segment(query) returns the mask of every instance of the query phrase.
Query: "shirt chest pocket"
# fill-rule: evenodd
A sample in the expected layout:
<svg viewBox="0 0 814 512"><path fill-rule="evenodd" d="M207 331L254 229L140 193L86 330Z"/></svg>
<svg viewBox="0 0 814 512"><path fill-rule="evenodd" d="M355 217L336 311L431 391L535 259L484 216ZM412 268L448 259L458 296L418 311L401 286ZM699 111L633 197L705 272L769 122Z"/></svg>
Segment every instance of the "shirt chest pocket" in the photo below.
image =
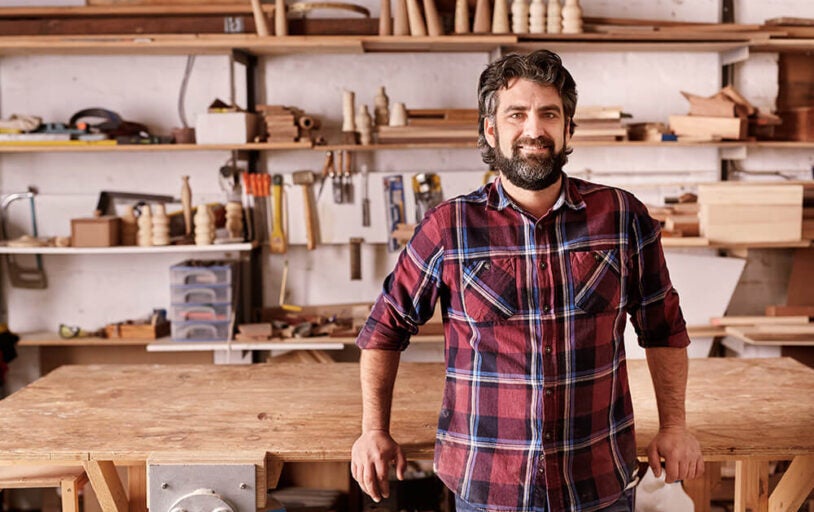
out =
<svg viewBox="0 0 814 512"><path fill-rule="evenodd" d="M466 315L474 322L493 322L507 319L517 313L518 307L518 297L516 271L513 259L507 258L484 258L465 261L462 268L462 284L461 288Z"/></svg>
<svg viewBox="0 0 814 512"><path fill-rule="evenodd" d="M609 250L569 251L569 257L574 296L574 303L578 310L588 313L600 313L613 310L619 307L621 295L621 271L618 248Z"/></svg>

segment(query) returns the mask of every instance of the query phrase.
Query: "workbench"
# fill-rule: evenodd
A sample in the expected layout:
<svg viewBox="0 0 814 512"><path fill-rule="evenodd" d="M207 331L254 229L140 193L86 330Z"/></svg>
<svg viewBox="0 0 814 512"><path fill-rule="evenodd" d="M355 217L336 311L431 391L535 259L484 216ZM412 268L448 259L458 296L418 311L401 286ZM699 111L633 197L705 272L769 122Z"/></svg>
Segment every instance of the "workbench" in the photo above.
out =
<svg viewBox="0 0 814 512"><path fill-rule="evenodd" d="M83 465L105 512L145 511L149 473L145 468L154 464L197 464L248 465L254 468L255 481L240 484L255 495L257 509L265 505L266 488L276 485L283 463L298 461L349 461L351 445L360 432L361 403L357 363L230 366L194 365L97 365L61 367L0 402L0 465ZM736 510L795 510L814 486L814 370L787 358L761 359L720 358L691 360L687 400L687 420L700 442L707 462L736 460ZM392 431L410 459L431 459L444 376L442 363L402 363L393 400ZM645 361L628 361L640 457L658 427L655 399ZM771 498L766 494L770 460L793 460ZM124 489L115 467L128 467L128 493Z"/></svg>

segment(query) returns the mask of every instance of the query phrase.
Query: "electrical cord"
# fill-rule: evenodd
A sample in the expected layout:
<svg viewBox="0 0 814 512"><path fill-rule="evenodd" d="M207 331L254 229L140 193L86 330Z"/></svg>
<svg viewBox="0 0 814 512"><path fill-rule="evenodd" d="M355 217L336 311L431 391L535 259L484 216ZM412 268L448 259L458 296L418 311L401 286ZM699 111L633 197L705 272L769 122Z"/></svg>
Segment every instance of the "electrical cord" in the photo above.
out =
<svg viewBox="0 0 814 512"><path fill-rule="evenodd" d="M189 125L186 117L184 103L189 79L194 65L195 59L195 55L188 55L183 77L179 92L178 105L178 113L183 127L188 129Z"/></svg>

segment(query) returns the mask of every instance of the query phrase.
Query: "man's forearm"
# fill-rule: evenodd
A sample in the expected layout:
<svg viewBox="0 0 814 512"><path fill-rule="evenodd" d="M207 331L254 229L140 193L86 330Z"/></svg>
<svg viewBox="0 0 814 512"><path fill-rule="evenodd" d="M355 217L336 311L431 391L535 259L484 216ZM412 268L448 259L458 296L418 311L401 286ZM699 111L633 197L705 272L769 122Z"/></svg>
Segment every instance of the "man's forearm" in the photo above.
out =
<svg viewBox="0 0 814 512"><path fill-rule="evenodd" d="M393 389L400 358L400 352L394 351L366 349L362 351L360 361L360 373L363 405L362 426L362 431L381 430L389 431Z"/></svg>
<svg viewBox="0 0 814 512"><path fill-rule="evenodd" d="M654 386L659 415L660 428L681 427L686 427L685 401L688 366L687 352L685 348L654 347L646 349L646 355L649 369Z"/></svg>

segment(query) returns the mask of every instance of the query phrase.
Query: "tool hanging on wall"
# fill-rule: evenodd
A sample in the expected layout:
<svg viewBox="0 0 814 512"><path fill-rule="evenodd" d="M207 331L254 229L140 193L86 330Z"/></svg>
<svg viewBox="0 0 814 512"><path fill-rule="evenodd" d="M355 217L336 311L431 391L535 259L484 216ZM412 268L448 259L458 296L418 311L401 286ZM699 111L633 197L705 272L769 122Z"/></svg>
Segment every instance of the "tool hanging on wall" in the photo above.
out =
<svg viewBox="0 0 814 512"><path fill-rule="evenodd" d="M321 174L321 181L319 190L317 195L319 200L321 196L326 182L329 178L333 184L337 175L333 151L326 151ZM336 200L336 194L334 189L334 200Z"/></svg>
<svg viewBox="0 0 814 512"><path fill-rule="evenodd" d="M403 180L401 175L388 176L383 178L384 199L386 209L387 227L387 248L389 252L395 252L399 250L400 243L392 234L397 230L398 224L406 222L406 218L404 205L405 201Z"/></svg>
<svg viewBox="0 0 814 512"><path fill-rule="evenodd" d="M42 261L42 257L39 253L35 256L36 262L36 268L25 267L18 263L13 255L7 253L6 257L9 276L11 286L18 288L37 289L47 289L47 280ZM29 203L32 234L28 237L36 240L38 236L35 203L34 199L37 194L36 188L29 187L27 192L21 193L15 193L4 196L0 204L0 227L3 240L9 240L8 218L9 219L8 211L11 204L17 201L27 199Z"/></svg>
<svg viewBox="0 0 814 512"><path fill-rule="evenodd" d="M369 227L371 222L370 215L369 185L369 175L367 165L363 164L361 167L361 177L362 197L361 201L362 209L362 225L365 227Z"/></svg>
<svg viewBox="0 0 814 512"><path fill-rule="evenodd" d="M318 228L316 222L315 209L312 186L314 182L314 173L308 170L292 172L292 179L294 184L302 186L303 192L303 205L305 217L306 237L308 250L312 250L316 249Z"/></svg>
<svg viewBox="0 0 814 512"><path fill-rule="evenodd" d="M342 203L354 203L354 189L352 177L352 153L349 151L343 151L344 155L342 162L341 176L342 198Z"/></svg>
<svg viewBox="0 0 814 512"><path fill-rule="evenodd" d="M428 210L442 202L443 196L440 176L435 173L420 173L412 176L412 184L415 201L415 210L416 222L421 222L425 214Z"/></svg>
<svg viewBox="0 0 814 512"><path fill-rule="evenodd" d="M254 218L253 195L250 180L250 176L248 172L242 172L242 189L241 196L243 207L244 223L246 238L247 242L254 240Z"/></svg>
<svg viewBox="0 0 814 512"><path fill-rule="evenodd" d="M286 235L283 226L283 177L279 174L274 174L271 182L273 206L274 211L272 228L270 234L270 248L272 253L281 254L287 252L287 244Z"/></svg>

